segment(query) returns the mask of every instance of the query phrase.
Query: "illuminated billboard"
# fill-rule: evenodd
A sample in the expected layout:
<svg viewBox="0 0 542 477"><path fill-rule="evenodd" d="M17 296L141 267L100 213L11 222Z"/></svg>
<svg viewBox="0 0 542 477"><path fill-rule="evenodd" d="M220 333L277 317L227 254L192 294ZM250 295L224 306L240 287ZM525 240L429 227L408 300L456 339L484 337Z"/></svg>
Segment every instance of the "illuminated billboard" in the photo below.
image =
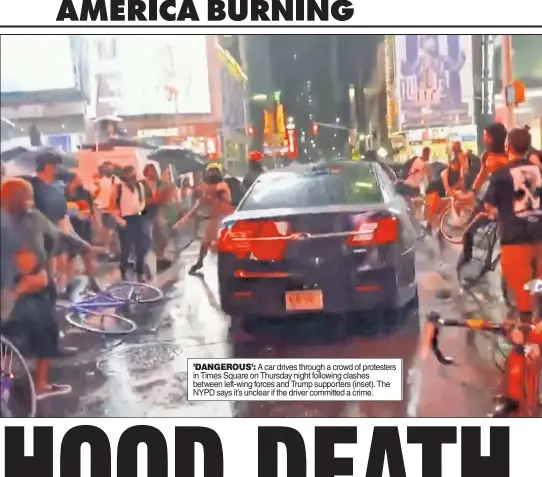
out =
<svg viewBox="0 0 542 477"><path fill-rule="evenodd" d="M2 35L0 46L0 85L2 93L34 92L52 90L72 89L76 87L76 78L74 70L72 52L69 35Z"/></svg>
<svg viewBox="0 0 542 477"><path fill-rule="evenodd" d="M411 129L473 123L474 98L472 54L472 39L470 35L396 35L394 40L395 44L395 73L396 97L400 129Z"/></svg>
<svg viewBox="0 0 542 477"><path fill-rule="evenodd" d="M147 114L211 114L211 100L207 54L207 38L203 35L129 36L118 36L116 44L117 52L115 61L118 65L118 76L117 81L119 94L114 104L117 114L121 116L133 116Z"/></svg>

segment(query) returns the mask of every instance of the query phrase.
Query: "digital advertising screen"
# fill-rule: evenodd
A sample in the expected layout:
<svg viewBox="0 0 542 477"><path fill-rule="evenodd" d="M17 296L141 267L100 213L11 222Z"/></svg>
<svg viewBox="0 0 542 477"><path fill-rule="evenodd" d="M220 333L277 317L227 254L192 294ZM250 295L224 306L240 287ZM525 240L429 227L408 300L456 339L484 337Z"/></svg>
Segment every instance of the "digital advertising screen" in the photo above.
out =
<svg viewBox="0 0 542 477"><path fill-rule="evenodd" d="M207 52L207 40L205 35L132 36L132 35L117 37L117 58L121 93L115 105L119 116L130 116L146 114L211 114L211 104Z"/></svg>
<svg viewBox="0 0 542 477"><path fill-rule="evenodd" d="M0 46L0 85L1 93L35 92L40 91L70 89L75 88L76 82L72 56L72 52L69 35L2 35Z"/></svg>

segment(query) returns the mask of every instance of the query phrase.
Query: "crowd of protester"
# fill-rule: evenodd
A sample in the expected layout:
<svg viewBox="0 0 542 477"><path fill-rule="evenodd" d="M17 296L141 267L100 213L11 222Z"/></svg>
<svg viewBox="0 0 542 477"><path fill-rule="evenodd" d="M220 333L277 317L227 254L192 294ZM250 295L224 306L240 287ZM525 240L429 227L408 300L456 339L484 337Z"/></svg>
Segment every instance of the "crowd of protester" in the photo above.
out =
<svg viewBox="0 0 542 477"><path fill-rule="evenodd" d="M106 160L98 167L91 187L86 187L76 172L66 172L63 168L61 155L52 150L44 150L36 155L36 174L31 176L5 177L3 164L1 185L2 333L13 341L26 356L35 358L34 382L38 400L70 393L71 386L49 382L49 368L52 359L77 353L77 348L62 348L56 306L57 299L70 298L76 275L82 273L88 277L88 288L93 291L101 290L96 276L100 260L119 262L119 279L146 282L153 279L146 263L150 250L155 254L159 271L171 265L166 253L173 233L201 215L205 217L203 237L199 257L190 272L198 272L205 256L216 238L221 218L234 210L233 197L245 192L241 182L235 178L237 185L226 182L222 168L218 163L210 163L205 172L174 177L170 167L162 168L154 161L147 161L141 178L133 166L120 167ZM254 165L250 181L256 178Z"/></svg>

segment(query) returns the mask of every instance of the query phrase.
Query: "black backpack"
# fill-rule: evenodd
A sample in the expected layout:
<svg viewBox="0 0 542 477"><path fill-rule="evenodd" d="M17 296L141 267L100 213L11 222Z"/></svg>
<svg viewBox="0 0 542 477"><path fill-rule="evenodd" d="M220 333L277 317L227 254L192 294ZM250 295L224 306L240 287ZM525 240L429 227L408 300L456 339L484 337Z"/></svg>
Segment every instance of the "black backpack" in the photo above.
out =
<svg viewBox="0 0 542 477"><path fill-rule="evenodd" d="M410 170L412 166L418 157L416 156L413 157L407 161L405 163L402 169L400 179L404 180L408 178Z"/></svg>
<svg viewBox="0 0 542 477"><path fill-rule="evenodd" d="M243 198L246 192L245 188L240 180L234 177L228 177L224 179L230 190L231 198L231 202L233 206L237 207Z"/></svg>

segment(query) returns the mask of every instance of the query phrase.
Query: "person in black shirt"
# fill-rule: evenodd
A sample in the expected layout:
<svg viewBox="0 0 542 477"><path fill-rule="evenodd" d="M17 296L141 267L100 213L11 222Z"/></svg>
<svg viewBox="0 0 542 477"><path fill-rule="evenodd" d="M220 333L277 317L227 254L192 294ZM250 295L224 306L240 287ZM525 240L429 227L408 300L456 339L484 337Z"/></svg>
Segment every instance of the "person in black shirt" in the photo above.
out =
<svg viewBox="0 0 542 477"><path fill-rule="evenodd" d="M251 151L248 156L248 172L243 181L242 184L246 192L254 183L261 174L265 172L265 169L262 163L263 158L263 154L258 151Z"/></svg>
<svg viewBox="0 0 542 477"><path fill-rule="evenodd" d="M508 135L508 150L510 162L496 171L491 177L488 190L483 200L490 214L496 215L499 228L501 247L501 266L504 279L508 288L514 295L518 312L526 318L530 318L531 309L530 296L524 289L524 285L532 279L542 277L542 168L526 157L531 145L531 137L529 131L523 128L513 128Z"/></svg>
<svg viewBox="0 0 542 477"><path fill-rule="evenodd" d="M25 178L32 184L35 208L48 218L53 224L72 236L78 241L84 241L75 231L68 216L67 209L67 202L63 192L53 184L57 178L58 168L62 161L61 157L56 151L45 149L36 155L36 176ZM68 263L65 254L69 257L79 255L81 251L73 246L74 242L62 237L56 244L46 243L45 248L51 259L51 265L55 270L57 281L68 277ZM82 254L85 270L85 274L89 279L89 288L95 291L101 290L95 280L96 269L92 250L87 250Z"/></svg>

